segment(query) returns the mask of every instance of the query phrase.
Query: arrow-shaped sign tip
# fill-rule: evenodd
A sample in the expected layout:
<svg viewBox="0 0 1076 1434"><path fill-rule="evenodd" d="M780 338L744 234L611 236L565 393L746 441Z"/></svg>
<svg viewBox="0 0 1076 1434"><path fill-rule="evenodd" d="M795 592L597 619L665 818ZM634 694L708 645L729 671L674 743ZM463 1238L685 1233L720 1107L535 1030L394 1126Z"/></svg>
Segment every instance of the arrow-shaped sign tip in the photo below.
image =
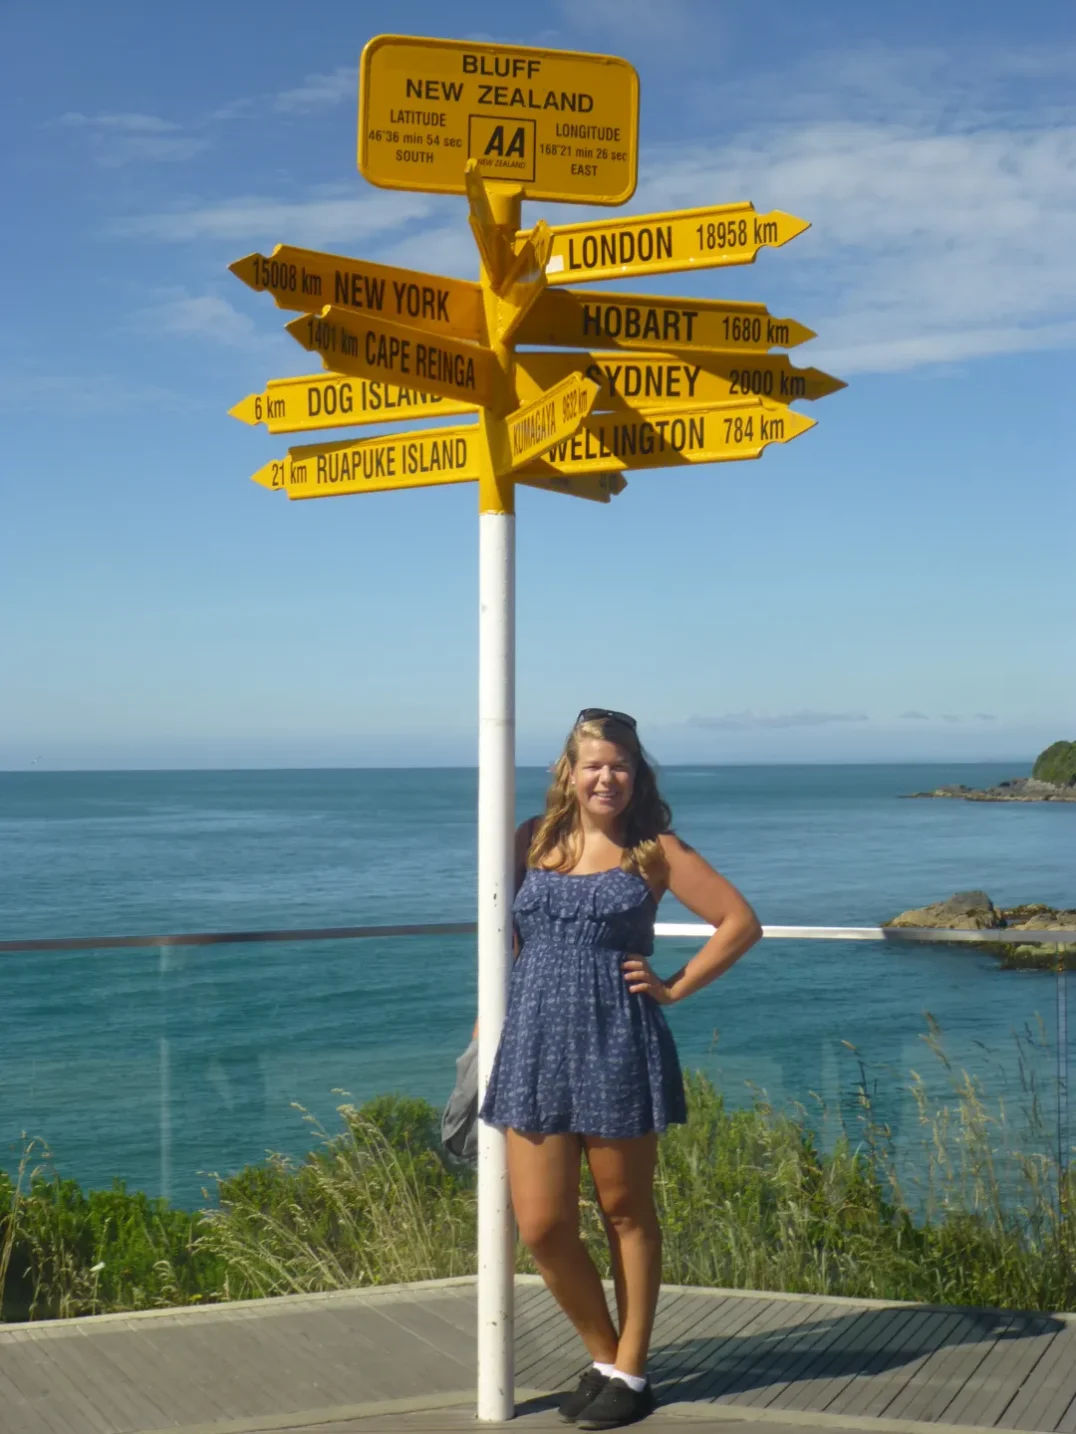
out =
<svg viewBox="0 0 1076 1434"><path fill-rule="evenodd" d="M255 401L258 396L252 394L247 396L227 411L229 415L249 425L255 425L258 421L255 415Z"/></svg>
<svg viewBox="0 0 1076 1434"><path fill-rule="evenodd" d="M251 481L267 489L280 489L281 485L274 482L274 468L279 469L280 465L270 462L251 475Z"/></svg>
<svg viewBox="0 0 1076 1434"><path fill-rule="evenodd" d="M783 236L779 243L784 244L797 237L811 227L811 222L781 211L775 211L775 215L782 224Z"/></svg>
<svg viewBox="0 0 1076 1434"><path fill-rule="evenodd" d="M257 264L262 256L256 253L239 258L228 266L229 271L246 284L251 285L256 269Z"/></svg>

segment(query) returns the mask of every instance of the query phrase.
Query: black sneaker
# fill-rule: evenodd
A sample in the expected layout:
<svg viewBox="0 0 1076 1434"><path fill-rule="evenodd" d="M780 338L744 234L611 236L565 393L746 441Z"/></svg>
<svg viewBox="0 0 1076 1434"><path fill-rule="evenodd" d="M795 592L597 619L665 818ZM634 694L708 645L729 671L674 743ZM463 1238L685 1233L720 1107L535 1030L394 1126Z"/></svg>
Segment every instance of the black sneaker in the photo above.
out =
<svg viewBox="0 0 1076 1434"><path fill-rule="evenodd" d="M629 1424L644 1418L655 1410L656 1402L649 1380L642 1391L636 1392L614 1375L587 1406L577 1422L577 1427L582 1430L606 1430Z"/></svg>
<svg viewBox="0 0 1076 1434"><path fill-rule="evenodd" d="M573 1423L609 1382L609 1378L592 1365L583 1373L575 1390L564 1397L559 1406L559 1416L564 1422Z"/></svg>

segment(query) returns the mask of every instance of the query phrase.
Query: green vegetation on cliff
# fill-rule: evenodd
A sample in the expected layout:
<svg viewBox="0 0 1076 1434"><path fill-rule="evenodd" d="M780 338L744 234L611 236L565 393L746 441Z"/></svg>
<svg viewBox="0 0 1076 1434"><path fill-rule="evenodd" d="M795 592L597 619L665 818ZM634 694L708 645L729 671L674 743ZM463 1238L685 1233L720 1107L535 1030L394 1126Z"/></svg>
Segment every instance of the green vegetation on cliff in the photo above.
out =
<svg viewBox="0 0 1076 1434"><path fill-rule="evenodd" d="M1044 750L1037 758L1033 766L1032 777L1037 780L1051 783L1060 786L1076 785L1076 741L1057 741Z"/></svg>
<svg viewBox="0 0 1076 1434"><path fill-rule="evenodd" d="M906 1086L919 1111L922 1150L895 1152L890 1131L874 1116L866 1071L861 1074L859 1117L834 1138L831 1112L819 1111L831 1134L824 1143L805 1109L777 1110L760 1094L752 1108L734 1111L703 1074L688 1077L689 1123L671 1129L661 1141L656 1193L665 1233L664 1278L677 1283L1040 1310L1076 1309L1076 1178L1047 1153L1045 1117L1033 1085L1022 1132L1011 1129L1012 1108L990 1109L975 1080L952 1070L952 1098L938 1107L915 1075ZM341 1107L344 1130L333 1136L317 1128L321 1145L300 1162L280 1155L219 1182L217 1209L188 1213L122 1188L87 1193L56 1175L34 1142L14 1182L0 1173L0 1319L22 1320L282 1295L475 1272L475 1178L470 1170L446 1167L438 1145L438 1112L422 1101L387 1095L360 1108ZM585 1241L607 1274L601 1217L590 1181L584 1176L583 1225ZM900 1176L913 1154L918 1176L911 1186ZM520 1246L516 1269L534 1271L528 1253ZM944 1060L932 1025L926 1043ZM1014 1153L1025 1140L1037 1154Z"/></svg>

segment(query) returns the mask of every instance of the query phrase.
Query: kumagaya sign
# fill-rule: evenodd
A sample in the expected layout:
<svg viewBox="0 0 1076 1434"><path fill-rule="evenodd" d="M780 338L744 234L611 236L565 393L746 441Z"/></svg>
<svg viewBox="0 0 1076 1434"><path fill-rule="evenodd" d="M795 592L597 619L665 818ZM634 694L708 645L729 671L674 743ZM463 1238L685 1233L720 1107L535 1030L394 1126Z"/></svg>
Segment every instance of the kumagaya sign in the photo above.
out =
<svg viewBox="0 0 1076 1434"><path fill-rule="evenodd" d="M478 278L445 276L282 243L230 266L243 282L293 314L286 333L324 364L324 373L271 380L230 409L235 418L277 434L353 428L357 432L291 447L253 473L255 483L297 500L442 487L442 504L454 502L451 484L478 494L478 1083L485 1089L503 1022L511 973L515 743L515 509L517 486L604 504L624 492L628 473L642 472L664 500L684 507L692 491L683 470L694 469L697 481L732 481L732 470L707 466L758 459L766 448L788 445L815 425L800 407L843 389L840 378L792 362L787 352L815 337L811 328L758 302L724 298L716 284L687 297L645 292L647 277L744 265L804 234L809 223L793 214L702 193L697 208L552 225L536 214L523 226L523 199L613 207L630 199L637 183L639 82L633 66L619 57L470 41L384 35L365 45L359 73L358 166L365 179L382 188L466 197L458 212L475 242ZM477 1415L482 1422L513 1416L513 1241L503 1132L480 1123L477 1186ZM411 522L433 522L433 499L411 498ZM632 280L630 294L602 287L607 280ZM393 419L406 425L394 432L363 432ZM350 606L376 613L357 590ZM356 543L378 541L356 523ZM615 555L606 565L612 580L620 576ZM586 700L612 701L609 689Z"/></svg>
<svg viewBox="0 0 1076 1434"><path fill-rule="evenodd" d="M637 166L638 76L630 63L614 57L573 52L392 35L374 38L363 50L360 65L358 167L371 183L390 188L454 194L464 194L463 169L467 159L474 159L486 179L515 186L525 198L604 205L623 204L635 191Z"/></svg>

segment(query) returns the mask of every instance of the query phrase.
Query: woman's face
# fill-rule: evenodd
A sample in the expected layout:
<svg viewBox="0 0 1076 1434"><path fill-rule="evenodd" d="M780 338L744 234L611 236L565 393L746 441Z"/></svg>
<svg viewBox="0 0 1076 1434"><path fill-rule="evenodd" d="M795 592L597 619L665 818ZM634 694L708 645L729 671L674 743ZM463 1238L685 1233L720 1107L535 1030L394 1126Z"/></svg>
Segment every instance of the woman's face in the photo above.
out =
<svg viewBox="0 0 1076 1434"><path fill-rule="evenodd" d="M634 765L630 753L624 748L612 742L596 738L581 738L579 745L578 757L572 772L572 778L580 808L601 823L624 814L631 800L634 781Z"/></svg>

